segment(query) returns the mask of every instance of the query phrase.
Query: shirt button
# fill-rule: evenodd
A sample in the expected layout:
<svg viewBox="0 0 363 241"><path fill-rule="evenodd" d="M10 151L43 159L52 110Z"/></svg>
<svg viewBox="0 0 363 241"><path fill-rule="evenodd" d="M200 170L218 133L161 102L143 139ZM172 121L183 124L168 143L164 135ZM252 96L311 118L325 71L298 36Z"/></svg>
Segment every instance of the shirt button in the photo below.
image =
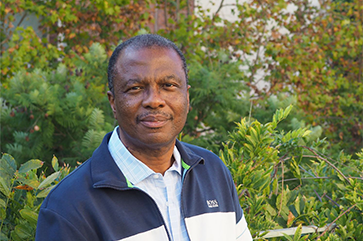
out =
<svg viewBox="0 0 363 241"><path fill-rule="evenodd" d="M169 203L167 202L164 204L167 206L169 206Z"/></svg>
<svg viewBox="0 0 363 241"><path fill-rule="evenodd" d="M156 174L152 176L155 178L156 179L160 178L159 177L159 175Z"/></svg>

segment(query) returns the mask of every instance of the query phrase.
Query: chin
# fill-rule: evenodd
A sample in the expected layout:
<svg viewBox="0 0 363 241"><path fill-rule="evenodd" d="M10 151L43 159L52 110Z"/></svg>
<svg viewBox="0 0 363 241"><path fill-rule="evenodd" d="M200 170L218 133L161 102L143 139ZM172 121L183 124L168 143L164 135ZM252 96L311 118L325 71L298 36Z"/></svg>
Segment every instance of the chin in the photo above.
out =
<svg viewBox="0 0 363 241"><path fill-rule="evenodd" d="M176 136L172 138L171 137L167 138L168 137L163 137L152 135L145 135L140 141L144 143L147 146L158 146L162 147L163 146L171 144L169 143L174 143L176 139Z"/></svg>

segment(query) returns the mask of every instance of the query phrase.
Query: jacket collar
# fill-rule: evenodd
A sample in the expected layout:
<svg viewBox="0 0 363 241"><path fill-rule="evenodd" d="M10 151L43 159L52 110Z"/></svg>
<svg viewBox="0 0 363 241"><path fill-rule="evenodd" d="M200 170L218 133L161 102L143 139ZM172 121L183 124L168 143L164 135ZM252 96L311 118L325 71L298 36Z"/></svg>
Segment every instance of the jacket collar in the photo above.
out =
<svg viewBox="0 0 363 241"><path fill-rule="evenodd" d="M130 184L127 180L123 174L119 169L112 157L108 149L108 143L111 136L112 132L105 135L101 144L94 152L90 160L91 177L93 181L93 188L112 188L120 190L130 189ZM195 153L182 142L176 140L176 145L181 155L181 157L184 163L191 168L192 168L199 163L204 163L204 161L201 156L200 156Z"/></svg>
<svg viewBox="0 0 363 241"><path fill-rule="evenodd" d="M94 152L91 158L90 157L91 174L93 182L93 187L98 188L107 187L117 189L123 189L128 188L127 181L125 177L121 172L114 161L108 149L108 143L111 136L112 132L105 135L101 144Z"/></svg>
<svg viewBox="0 0 363 241"><path fill-rule="evenodd" d="M199 163L204 164L204 159L191 150L190 148L185 145L188 145L178 140L176 140L176 145L181 155L183 162L185 162L188 166L193 167Z"/></svg>

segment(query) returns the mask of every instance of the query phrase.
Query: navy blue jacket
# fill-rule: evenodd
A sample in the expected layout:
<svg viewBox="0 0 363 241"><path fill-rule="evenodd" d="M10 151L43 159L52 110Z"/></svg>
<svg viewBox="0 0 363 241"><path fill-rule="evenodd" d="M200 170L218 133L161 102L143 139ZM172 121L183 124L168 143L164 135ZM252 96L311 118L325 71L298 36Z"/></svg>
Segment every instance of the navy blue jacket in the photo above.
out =
<svg viewBox="0 0 363 241"><path fill-rule="evenodd" d="M88 240L153 240L158 241L171 240L158 207L150 196L127 181L113 160L108 149L108 143L111 133L107 133L100 146L96 149L91 158L81 165L65 178L52 190L44 201L40 209L36 234L36 240L40 241L45 240ZM183 174L183 184L181 196L181 203L182 213L190 239L199 241L208 240L253 240L241 238L250 236L238 199L234 183L228 170L221 160L213 153L205 149L177 141L177 146L182 158Z"/></svg>

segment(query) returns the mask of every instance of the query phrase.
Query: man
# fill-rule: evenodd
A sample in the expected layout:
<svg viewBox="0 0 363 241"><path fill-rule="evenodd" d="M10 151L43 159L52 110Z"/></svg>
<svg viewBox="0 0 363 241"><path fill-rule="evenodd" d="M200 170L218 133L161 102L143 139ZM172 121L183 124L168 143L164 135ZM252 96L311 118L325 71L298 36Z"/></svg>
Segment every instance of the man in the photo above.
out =
<svg viewBox="0 0 363 241"><path fill-rule="evenodd" d="M217 241L226 240L252 240L240 205L232 178L224 164L216 155L202 148L180 142L176 138L184 126L189 108L189 89L185 59L180 50L170 41L157 35L140 35L124 42L116 48L110 60L108 72L110 89L108 96L111 107L119 125L113 132L106 135L102 143L91 158L60 182L51 192L43 203L39 215L36 240L148 240L152 241L175 240Z"/></svg>

